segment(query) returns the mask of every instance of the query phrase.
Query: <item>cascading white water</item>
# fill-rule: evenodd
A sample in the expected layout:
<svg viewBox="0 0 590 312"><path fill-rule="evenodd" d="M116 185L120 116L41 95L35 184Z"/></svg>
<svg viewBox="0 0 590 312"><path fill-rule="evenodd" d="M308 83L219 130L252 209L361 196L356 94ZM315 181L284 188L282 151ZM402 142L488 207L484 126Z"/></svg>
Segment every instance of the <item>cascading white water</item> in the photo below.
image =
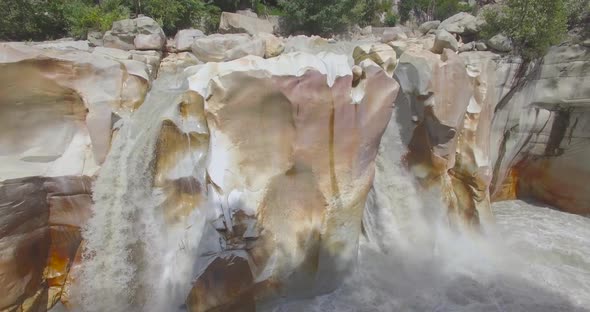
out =
<svg viewBox="0 0 590 312"><path fill-rule="evenodd" d="M307 300L283 302L271 310L278 311L576 311L590 305L590 220L518 202L499 203L494 206L499 226L486 229L486 236L478 238L463 236L448 229L443 206L436 194L424 194L414 187L414 182L400 163L404 150L396 123L392 119L383 138L378 158L374 189L369 197L363 222L365 236L361 238L357 273L334 293ZM85 261L78 281L80 306L89 311L177 311L184 301L189 288L197 255L196 251L206 219L197 210L182 223L174 226L166 225L159 209L163 196L153 189L152 166L156 141L163 119L174 107L185 88L163 77L156 81L145 102L131 119L127 119L117 135L94 189L95 213L85 229L86 248Z"/></svg>
<svg viewBox="0 0 590 312"><path fill-rule="evenodd" d="M278 312L300 311L337 312L354 311L541 311L583 311L590 306L590 219L535 206L519 201L504 202L493 204L498 226L486 229L486 236L478 238L461 235L450 231L443 214L443 204L428 194L418 193L409 174L401 167L400 158L404 151L395 122L391 122L383 138L378 158L374 189L369 197L363 222L366 235L361 240L357 273L332 294L306 300L284 302L272 310Z"/></svg>
<svg viewBox="0 0 590 312"><path fill-rule="evenodd" d="M81 311L175 311L182 305L190 287L194 259L205 219L197 208L185 221L174 225L165 224L163 212L159 209L164 197L158 189L153 188L153 166L156 144L163 119L175 110L186 87L186 78L182 75L165 75L155 81L144 103L130 118L126 118L114 140L108 157L94 186L94 213L83 232L85 243L84 260L80 274L77 279L79 293L75 294ZM193 160L193 165L197 166L198 162Z"/></svg>

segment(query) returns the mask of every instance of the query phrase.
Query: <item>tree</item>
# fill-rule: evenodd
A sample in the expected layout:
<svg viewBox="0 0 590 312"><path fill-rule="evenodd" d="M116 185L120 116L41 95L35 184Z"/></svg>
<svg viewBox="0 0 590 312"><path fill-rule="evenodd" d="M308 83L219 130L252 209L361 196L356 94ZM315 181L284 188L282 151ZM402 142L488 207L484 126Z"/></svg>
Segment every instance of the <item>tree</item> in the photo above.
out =
<svg viewBox="0 0 590 312"><path fill-rule="evenodd" d="M484 29L484 36L490 37L498 33L502 33L511 38L518 52L527 60L531 60L543 56L549 47L560 42L567 30L567 24L568 18L565 0L506 0L500 10L489 9L484 12L487 25Z"/></svg>
<svg viewBox="0 0 590 312"><path fill-rule="evenodd" d="M284 12L288 27L291 32L301 31L308 34L325 35L332 35L346 30L348 26L356 24L369 24L368 20L374 17L376 9L380 7L377 3L382 3L377 0L279 0L279 5Z"/></svg>

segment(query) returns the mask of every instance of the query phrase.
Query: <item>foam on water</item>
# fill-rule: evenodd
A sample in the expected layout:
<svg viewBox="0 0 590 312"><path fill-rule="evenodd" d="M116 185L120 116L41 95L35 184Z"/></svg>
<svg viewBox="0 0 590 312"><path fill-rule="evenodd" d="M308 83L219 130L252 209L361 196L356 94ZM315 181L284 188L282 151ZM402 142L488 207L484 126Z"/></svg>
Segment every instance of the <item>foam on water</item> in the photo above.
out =
<svg viewBox="0 0 590 312"><path fill-rule="evenodd" d="M94 200L93 215L84 229L83 236L85 240L84 259L77 281L75 300L81 311L173 311L182 305L191 286L191 279L196 251L205 219L198 208L184 221L173 225L165 224L163 213L159 208L164 199L160 189L153 189L153 164L157 139L164 117L173 114L187 85L185 77L168 76L156 80L144 103L130 118L126 118L112 144L111 150L94 185Z"/></svg>
<svg viewBox="0 0 590 312"><path fill-rule="evenodd" d="M418 191L409 175L400 165L400 157L404 150L399 139L397 127L393 121L386 131L378 158L374 189L369 197L363 222L365 235L361 240L357 272L341 287L333 293L307 300L283 302L269 310L278 312L303 311L333 312L358 311L539 311L583 311L590 306L590 219L516 201L496 203L493 207L497 218L497 225L487 229L484 237L467 236L451 231L443 214L444 207L434 194L425 194Z"/></svg>

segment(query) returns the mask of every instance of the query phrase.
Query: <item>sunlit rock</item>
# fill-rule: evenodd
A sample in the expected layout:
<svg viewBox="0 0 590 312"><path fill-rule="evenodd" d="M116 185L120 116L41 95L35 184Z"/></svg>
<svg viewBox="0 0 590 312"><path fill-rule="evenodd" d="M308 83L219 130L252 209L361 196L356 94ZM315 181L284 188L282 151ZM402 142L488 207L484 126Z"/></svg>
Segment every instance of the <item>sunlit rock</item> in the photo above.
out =
<svg viewBox="0 0 590 312"><path fill-rule="evenodd" d="M406 51L400 58L394 74L401 86L401 92L396 101L396 118L400 128L402 142L408 146L408 153L406 157L407 166L425 188L431 188L440 189L442 195L450 210L452 215L463 212L457 212L457 198L453 190L448 170L454 167L458 135L463 127L464 116L473 93L472 89L467 87L470 83L465 67L464 61L452 51L446 49L440 57L429 51L416 49ZM453 81L452 85L447 83Z"/></svg>
<svg viewBox="0 0 590 312"><path fill-rule="evenodd" d="M161 50L164 46L166 42L166 37L162 29L156 21L149 17L145 16L141 16L134 19L127 19L114 22L110 31L106 32L103 38L103 45L106 47L124 50Z"/></svg>
<svg viewBox="0 0 590 312"><path fill-rule="evenodd" d="M201 30L195 29L185 29L183 30L179 30L175 36L174 40L175 46L176 51L181 52L191 51L191 46L196 38L204 37L205 35Z"/></svg>
<svg viewBox="0 0 590 312"><path fill-rule="evenodd" d="M268 33L262 33L258 35L258 36L264 40L265 46L265 50L264 57L266 58L270 58L275 57L281 54L285 49L285 45L282 39Z"/></svg>
<svg viewBox="0 0 590 312"><path fill-rule="evenodd" d="M590 79L586 69L590 61L588 48L578 45L553 47L540 63L533 65L518 85L498 105L494 119L491 153L495 163L495 182L492 186L494 192L499 192L504 184L504 180L512 172L516 172L517 196L523 198L531 197L553 205L560 209L575 213L588 214L590 210L590 201L587 181L590 171L585 160L588 153L587 107L590 102Z"/></svg>
<svg viewBox="0 0 590 312"><path fill-rule="evenodd" d="M47 310L59 301L72 262L81 240L80 229L89 217L91 204L90 191L90 179L86 177L70 177L45 178L37 177L0 181L0 244L2 252L0 259L0 292L3 294L0 299L0 309L11 311L32 311Z"/></svg>
<svg viewBox="0 0 590 312"><path fill-rule="evenodd" d="M0 180L26 176L92 175L105 157L109 147L111 134L112 113L132 109L140 105L147 91L148 79L147 74L140 63L135 67L102 57L66 50L44 50L19 44L1 44L0 49L1 82L0 93L0 144L1 158L3 163L0 167Z"/></svg>
<svg viewBox="0 0 590 312"><path fill-rule="evenodd" d="M437 30L435 34L435 40L433 45L432 52L439 54L441 54L444 49L449 49L456 52L458 49L458 43L454 36L448 32L444 30Z"/></svg>
<svg viewBox="0 0 590 312"><path fill-rule="evenodd" d="M392 75L394 70L397 63L396 54L392 47L386 44L369 44L367 45L362 45L355 48L353 52L353 57L356 65L360 64L364 60L368 59L374 62L378 65L382 67L389 75Z"/></svg>
<svg viewBox="0 0 590 312"><path fill-rule="evenodd" d="M248 16L241 14L231 13L227 12L223 12L220 18L219 33L247 33L251 35L256 35L260 33L273 33L273 25L269 21L255 17Z"/></svg>
<svg viewBox="0 0 590 312"><path fill-rule="evenodd" d="M199 60L205 62L218 62L234 60L248 55L265 56L265 41L259 38L253 38L246 34L227 34L225 35L217 34L207 36L195 39L191 47L192 51Z"/></svg>
<svg viewBox="0 0 590 312"><path fill-rule="evenodd" d="M371 60L361 62L363 78L355 84L346 57L333 55L316 56L296 53L266 60L249 57L226 63L208 63L189 79L191 88L206 98L204 107L210 134L207 168L209 199L216 208L210 225L203 236L221 240L222 255L211 258L211 254L219 253L219 245L202 250L201 268L186 304L192 311L204 311L213 307L227 309L237 302L263 302L270 296L307 296L333 290L351 270L355 261L364 202L371 184L374 170L373 163L381 135L389 119L398 85ZM255 137L244 129L260 129ZM229 274L233 269L240 270L239 277ZM220 272L220 278L210 279L213 272Z"/></svg>

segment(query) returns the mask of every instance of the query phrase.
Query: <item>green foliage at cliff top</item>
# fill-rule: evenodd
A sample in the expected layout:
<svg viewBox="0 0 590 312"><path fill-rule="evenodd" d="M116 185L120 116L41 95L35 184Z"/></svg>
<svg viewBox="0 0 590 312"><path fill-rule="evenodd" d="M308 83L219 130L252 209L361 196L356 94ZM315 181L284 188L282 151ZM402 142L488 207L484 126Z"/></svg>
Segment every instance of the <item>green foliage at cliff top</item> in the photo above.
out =
<svg viewBox="0 0 590 312"><path fill-rule="evenodd" d="M391 6L391 1L381 0L279 0L279 5L285 13L284 15L290 32L303 32L308 34L325 35L335 34L344 31L349 27L356 24L363 26L373 24L377 18L378 14L387 12Z"/></svg>
<svg viewBox="0 0 590 312"><path fill-rule="evenodd" d="M566 8L567 4L567 0L506 0L503 6L498 9L489 9L484 12L487 24L483 31L484 37L490 37L498 33L502 33L511 38L518 51L525 59L529 60L540 57L545 54L548 48L552 45L560 43L567 31L568 13Z"/></svg>

